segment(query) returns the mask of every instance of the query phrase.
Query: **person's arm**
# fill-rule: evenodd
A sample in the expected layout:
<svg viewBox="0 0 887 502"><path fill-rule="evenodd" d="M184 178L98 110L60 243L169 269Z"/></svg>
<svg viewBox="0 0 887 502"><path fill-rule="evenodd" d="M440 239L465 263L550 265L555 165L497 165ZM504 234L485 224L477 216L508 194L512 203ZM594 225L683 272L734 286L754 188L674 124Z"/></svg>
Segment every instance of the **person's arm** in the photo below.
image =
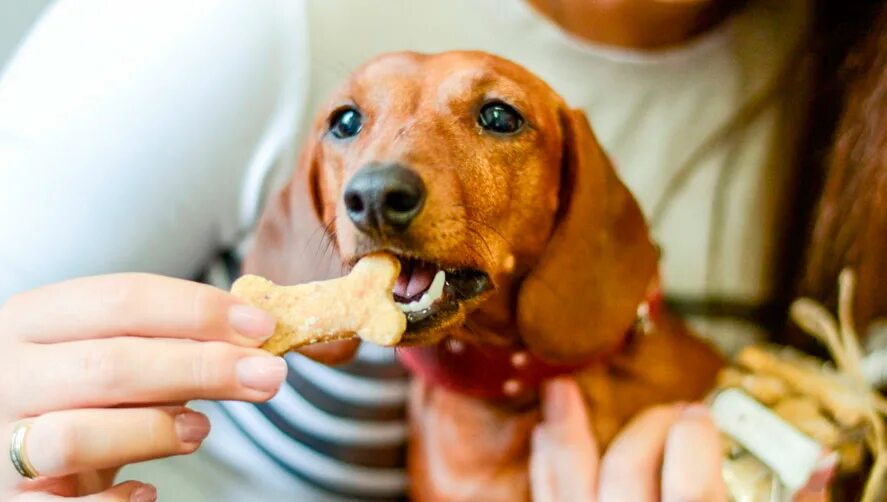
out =
<svg viewBox="0 0 887 502"><path fill-rule="evenodd" d="M208 256L232 241L248 220L256 202L243 195L257 193L258 180L290 139L294 122L299 118L307 59L302 2L177 1L119 2L112 0L60 0L43 14L0 79L0 303L16 292L69 277L120 271L146 271L186 277L196 274Z"/></svg>

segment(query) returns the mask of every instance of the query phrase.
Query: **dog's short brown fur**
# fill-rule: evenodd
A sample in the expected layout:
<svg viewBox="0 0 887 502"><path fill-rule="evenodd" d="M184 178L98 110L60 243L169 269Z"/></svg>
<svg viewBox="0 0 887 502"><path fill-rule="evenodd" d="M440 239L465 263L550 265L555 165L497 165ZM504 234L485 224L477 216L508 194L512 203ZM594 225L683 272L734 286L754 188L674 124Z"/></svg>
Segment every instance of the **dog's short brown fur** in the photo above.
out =
<svg viewBox="0 0 887 502"><path fill-rule="evenodd" d="M613 350L633 327L636 311L656 277L657 257L639 206L618 178L581 112L570 109L546 83L514 63L479 52L453 52L436 55L400 53L377 58L357 71L319 114L294 177L267 209L245 269L285 284L341 275L344 266L379 247L449 266L471 267L487 272L496 289L480 303L464 305L447 330L422 335L429 343L446 334L498 345L524 345L539 356L554 362L582 361ZM413 498L420 500L528 500L527 463L530 431L539 418L537 409L488 403L417 382L411 400L410 466ZM721 361L712 351L687 333L679 321L667 317L655 323L651 333L635 337L623 350L575 375L584 390L598 441L606 445L619 428L638 411L656 403L700 398L711 385ZM429 192L421 212L403 237L379 242L356 230L343 209L343 187L356 170L370 162L396 162L410 167L424 179ZM508 102L528 121L520 133L505 137L485 133L476 123L480 107L492 98ZM365 118L361 134L347 141L334 141L328 134L329 115L342 105L358 105ZM309 355L330 363L350 356L357 344L347 342L314 349ZM332 239L333 252L324 252L322 238Z"/></svg>

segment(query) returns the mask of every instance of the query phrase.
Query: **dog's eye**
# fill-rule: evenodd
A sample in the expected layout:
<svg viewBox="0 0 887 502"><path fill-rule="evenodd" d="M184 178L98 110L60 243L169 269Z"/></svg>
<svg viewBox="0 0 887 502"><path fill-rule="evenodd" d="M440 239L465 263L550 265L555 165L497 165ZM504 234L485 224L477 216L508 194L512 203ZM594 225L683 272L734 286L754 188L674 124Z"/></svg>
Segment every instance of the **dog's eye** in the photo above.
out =
<svg viewBox="0 0 887 502"><path fill-rule="evenodd" d="M358 110L352 107L345 107L334 112L330 118L329 131L336 137L340 139L344 139L352 137L358 134L362 127L362 116Z"/></svg>
<svg viewBox="0 0 887 502"><path fill-rule="evenodd" d="M524 123L523 117L511 106L501 101L493 101L483 106L478 117L478 123L486 130L504 134L509 134L518 131Z"/></svg>

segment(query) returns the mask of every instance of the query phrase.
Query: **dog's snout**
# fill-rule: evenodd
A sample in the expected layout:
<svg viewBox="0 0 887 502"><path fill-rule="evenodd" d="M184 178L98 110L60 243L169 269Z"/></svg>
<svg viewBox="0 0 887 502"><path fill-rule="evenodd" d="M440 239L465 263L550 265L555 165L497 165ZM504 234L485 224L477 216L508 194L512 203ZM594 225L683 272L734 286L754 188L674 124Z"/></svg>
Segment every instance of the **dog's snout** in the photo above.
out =
<svg viewBox="0 0 887 502"><path fill-rule="evenodd" d="M425 186L421 178L412 170L399 165L369 165L360 169L347 184L344 194L344 203L349 217L358 229L365 232L397 233L405 231L422 209L426 193Z"/></svg>

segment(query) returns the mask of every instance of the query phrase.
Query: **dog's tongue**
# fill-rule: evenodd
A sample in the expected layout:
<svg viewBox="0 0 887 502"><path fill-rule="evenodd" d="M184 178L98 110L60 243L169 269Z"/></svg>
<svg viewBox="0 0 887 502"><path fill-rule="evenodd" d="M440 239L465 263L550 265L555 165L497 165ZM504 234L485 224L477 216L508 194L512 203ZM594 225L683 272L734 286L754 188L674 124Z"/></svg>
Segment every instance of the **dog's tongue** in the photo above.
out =
<svg viewBox="0 0 887 502"><path fill-rule="evenodd" d="M396 296L408 300L422 293L428 289L437 271L436 267L430 264L426 263L407 261L401 261L402 266L400 274L397 279L393 291Z"/></svg>

